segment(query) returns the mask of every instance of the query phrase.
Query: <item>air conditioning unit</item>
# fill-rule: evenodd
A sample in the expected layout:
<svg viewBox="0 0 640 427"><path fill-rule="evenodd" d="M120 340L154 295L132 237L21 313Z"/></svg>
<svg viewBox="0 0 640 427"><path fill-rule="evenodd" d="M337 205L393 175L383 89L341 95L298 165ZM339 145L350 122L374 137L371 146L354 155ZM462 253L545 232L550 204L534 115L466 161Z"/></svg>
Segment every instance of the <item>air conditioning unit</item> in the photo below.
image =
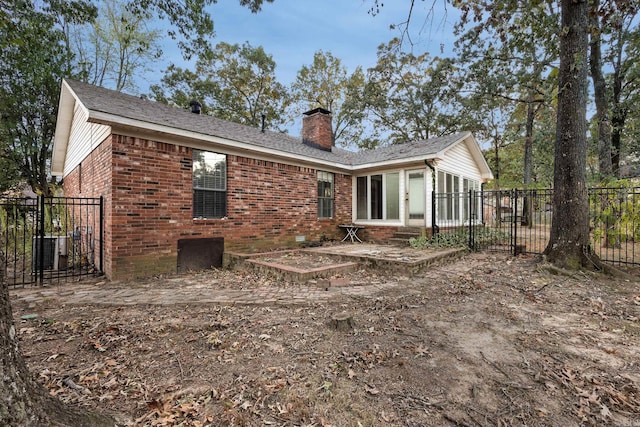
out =
<svg viewBox="0 0 640 427"><path fill-rule="evenodd" d="M38 236L33 238L32 265L32 271L38 271L42 264L44 270L56 270L65 269L67 265L68 247L67 236ZM40 257L42 253L42 263Z"/></svg>

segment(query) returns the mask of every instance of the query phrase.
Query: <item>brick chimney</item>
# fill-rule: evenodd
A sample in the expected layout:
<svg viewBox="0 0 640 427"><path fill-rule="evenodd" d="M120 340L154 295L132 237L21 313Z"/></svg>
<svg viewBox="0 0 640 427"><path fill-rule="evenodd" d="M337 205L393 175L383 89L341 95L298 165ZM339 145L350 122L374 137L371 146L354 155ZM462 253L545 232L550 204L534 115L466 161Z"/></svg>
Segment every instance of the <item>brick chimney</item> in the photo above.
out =
<svg viewBox="0 0 640 427"><path fill-rule="evenodd" d="M331 151L334 144L332 130L332 123L331 112L322 108L317 108L310 111L305 112L302 123L302 138L304 144L312 147L327 151Z"/></svg>

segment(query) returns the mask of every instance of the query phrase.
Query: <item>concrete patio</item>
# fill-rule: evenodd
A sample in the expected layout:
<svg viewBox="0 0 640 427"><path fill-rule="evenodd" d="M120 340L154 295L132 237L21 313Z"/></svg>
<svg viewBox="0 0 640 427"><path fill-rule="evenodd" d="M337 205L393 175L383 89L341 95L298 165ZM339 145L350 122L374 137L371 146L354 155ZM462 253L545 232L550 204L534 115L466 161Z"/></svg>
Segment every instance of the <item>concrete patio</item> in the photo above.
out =
<svg viewBox="0 0 640 427"><path fill-rule="evenodd" d="M435 264L451 260L466 254L467 250L462 248L431 250L418 250L408 247L365 243L361 244L346 244L327 245L319 247L248 254L244 253L225 253L225 266L235 269L246 269L274 276L286 280L301 282L317 278L324 278L361 269L387 274L399 273L410 276L418 274Z"/></svg>

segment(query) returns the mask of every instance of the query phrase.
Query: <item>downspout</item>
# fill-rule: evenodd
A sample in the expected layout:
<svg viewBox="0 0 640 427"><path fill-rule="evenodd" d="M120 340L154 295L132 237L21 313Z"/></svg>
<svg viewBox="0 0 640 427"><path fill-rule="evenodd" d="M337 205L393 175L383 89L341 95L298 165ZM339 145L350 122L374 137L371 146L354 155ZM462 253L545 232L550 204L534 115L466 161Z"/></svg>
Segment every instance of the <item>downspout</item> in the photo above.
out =
<svg viewBox="0 0 640 427"><path fill-rule="evenodd" d="M431 209L431 216L432 236L439 233L439 228L436 222L436 189L435 191L436 185L436 170L434 166L428 161L430 160L425 159L425 165L429 167L432 171L432 186Z"/></svg>
<svg viewBox="0 0 640 427"><path fill-rule="evenodd" d="M481 223L484 227L485 223L484 212L484 196L485 186L485 182L482 182L480 186L480 190L481 194L480 198L481 202L481 207L480 211L481 217Z"/></svg>

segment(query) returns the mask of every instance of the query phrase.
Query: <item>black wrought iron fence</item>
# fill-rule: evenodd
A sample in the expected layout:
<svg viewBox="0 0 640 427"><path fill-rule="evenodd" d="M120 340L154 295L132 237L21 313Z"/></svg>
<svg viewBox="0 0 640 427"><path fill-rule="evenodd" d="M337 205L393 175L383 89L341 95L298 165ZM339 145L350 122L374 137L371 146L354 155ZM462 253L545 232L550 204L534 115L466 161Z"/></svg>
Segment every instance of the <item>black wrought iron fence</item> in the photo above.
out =
<svg viewBox="0 0 640 427"><path fill-rule="evenodd" d="M40 197L36 199L22 198L0 199L0 241L2 277L5 283L11 286L22 286L30 284L43 284L76 277L101 274L103 262L103 198Z"/></svg>
<svg viewBox="0 0 640 427"><path fill-rule="evenodd" d="M503 251L515 254L542 254L549 242L553 212L553 189L515 190L473 191L461 193L434 194L434 219L431 226L441 235L438 239L466 241L469 247L476 250ZM640 265L640 187L631 188L589 188L591 246L593 250L603 261L616 265Z"/></svg>
<svg viewBox="0 0 640 427"><path fill-rule="evenodd" d="M592 247L602 260L619 265L640 265L640 187L632 188L596 188L589 191L591 230Z"/></svg>

